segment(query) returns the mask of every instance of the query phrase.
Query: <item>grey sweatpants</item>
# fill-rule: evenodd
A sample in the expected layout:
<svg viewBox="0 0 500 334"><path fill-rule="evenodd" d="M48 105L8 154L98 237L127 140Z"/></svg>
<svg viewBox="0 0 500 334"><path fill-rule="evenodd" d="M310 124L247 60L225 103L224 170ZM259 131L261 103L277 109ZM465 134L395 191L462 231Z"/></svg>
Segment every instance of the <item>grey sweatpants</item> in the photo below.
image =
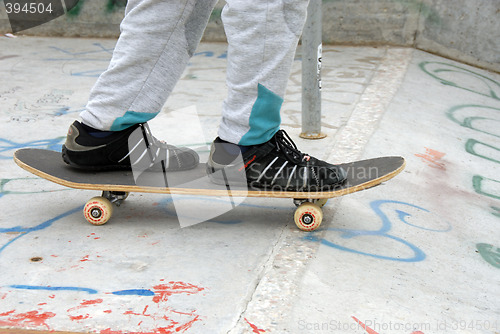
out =
<svg viewBox="0 0 500 334"><path fill-rule="evenodd" d="M99 78L92 90L86 109L81 115L84 123L97 129L118 131L137 123L146 122L159 113L198 45L215 4L217 0L128 0L125 16L121 24L121 33L108 68ZM243 145L255 145L269 140L280 127L280 110L297 44L305 21L308 0L227 0L222 13L222 18L228 41L227 76L228 95L222 106L222 119L218 133L222 139Z"/></svg>

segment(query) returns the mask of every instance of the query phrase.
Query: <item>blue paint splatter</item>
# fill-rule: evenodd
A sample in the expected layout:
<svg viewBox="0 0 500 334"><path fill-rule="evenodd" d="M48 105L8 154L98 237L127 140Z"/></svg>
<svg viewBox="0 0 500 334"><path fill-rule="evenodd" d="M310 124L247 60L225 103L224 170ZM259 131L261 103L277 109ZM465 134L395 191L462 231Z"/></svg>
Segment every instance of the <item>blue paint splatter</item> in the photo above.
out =
<svg viewBox="0 0 500 334"><path fill-rule="evenodd" d="M385 256L375 253L365 252L339 245L339 244L325 239L316 237L313 233L305 237L306 240L318 242L335 249L375 258L383 260L387 260L403 262L417 262L422 261L426 258L426 254L418 247L407 241L399 237L388 234L392 228L392 223L388 216L382 211L381 206L385 204L394 205L401 205L417 209L429 213L427 209L411 204L399 201L385 200L377 200L370 203L370 207L382 221L382 227L376 231L333 228L326 229L329 231L340 232L340 238L347 239L363 236L371 236L385 238L395 241L403 245L412 251L413 255L406 258ZM432 229L426 228L409 223L406 219L412 215L400 210L395 210L400 221L410 226L432 232L446 232L452 229L450 224L444 229Z"/></svg>
<svg viewBox="0 0 500 334"><path fill-rule="evenodd" d="M39 231L51 226L54 222L72 214L83 210L83 205L78 207L70 210L57 216L42 223L36 226L32 227L23 227L19 226L8 228L0 228L0 233L20 233L20 235L7 242L4 246L0 247L0 254L10 245L16 241L20 238L25 236L29 233L36 231Z"/></svg>
<svg viewBox="0 0 500 334"><path fill-rule="evenodd" d="M41 286L19 285L10 285L9 288L28 290L35 290L56 291L71 291L86 292L90 294L96 294L99 292L96 290L87 288L75 287L63 287Z"/></svg>
<svg viewBox="0 0 500 334"><path fill-rule="evenodd" d="M24 143L20 143L8 140L9 139L0 138L0 159L12 159L12 154L3 155L6 153L5 152L17 150L17 149L30 147L31 148L44 148L46 149L60 152L61 150L62 144L66 137L58 137L53 139L46 139L26 142Z"/></svg>
<svg viewBox="0 0 500 334"><path fill-rule="evenodd" d="M156 294L152 291L147 289L132 289L128 290L122 290L113 292L111 293L115 295L126 296L130 295L141 296L153 296Z"/></svg>
<svg viewBox="0 0 500 334"><path fill-rule="evenodd" d="M100 292L95 289L81 287L61 286L44 286L22 285L10 285L9 288L24 290L52 291L66 291L85 292L89 294L96 294ZM111 292L111 294L121 296L154 296L155 294L154 292L148 289L129 289L127 290L122 290Z"/></svg>

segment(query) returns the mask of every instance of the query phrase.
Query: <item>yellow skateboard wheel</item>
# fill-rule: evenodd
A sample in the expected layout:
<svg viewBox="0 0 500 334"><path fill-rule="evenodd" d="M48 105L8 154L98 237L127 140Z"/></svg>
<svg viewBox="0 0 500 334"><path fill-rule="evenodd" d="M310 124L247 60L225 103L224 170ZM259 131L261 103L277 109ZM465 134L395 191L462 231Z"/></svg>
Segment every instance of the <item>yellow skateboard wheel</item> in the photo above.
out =
<svg viewBox="0 0 500 334"><path fill-rule="evenodd" d="M111 217L113 211L113 207L110 201L106 197L97 196L89 200L84 207L83 212L86 220L90 223L94 225L102 225L106 223Z"/></svg>
<svg viewBox="0 0 500 334"><path fill-rule="evenodd" d="M304 202L297 208L294 215L294 219L295 223L300 230L307 231L312 231L318 228L321 224L323 216L322 210L317 204L309 202Z"/></svg>

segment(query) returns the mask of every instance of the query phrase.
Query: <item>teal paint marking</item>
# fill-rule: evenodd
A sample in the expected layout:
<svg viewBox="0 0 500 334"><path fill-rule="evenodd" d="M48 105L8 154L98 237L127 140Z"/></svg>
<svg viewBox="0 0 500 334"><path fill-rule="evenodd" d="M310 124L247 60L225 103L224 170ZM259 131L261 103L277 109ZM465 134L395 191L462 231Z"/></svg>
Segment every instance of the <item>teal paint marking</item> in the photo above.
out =
<svg viewBox="0 0 500 334"><path fill-rule="evenodd" d="M450 86L492 98L496 100L500 100L500 83L488 77L481 74L462 67L442 62L436 62L424 61L419 64L419 67L426 73L437 80L441 82L441 84ZM464 84L454 82L446 78L446 74L448 73L465 75L468 76L467 85L462 85Z"/></svg>
<svg viewBox="0 0 500 334"><path fill-rule="evenodd" d="M480 243L475 246L484 260L493 266L500 269L500 248L494 248L494 246L490 244Z"/></svg>
<svg viewBox="0 0 500 334"><path fill-rule="evenodd" d="M79 15L81 11L83 5L85 1L86 0L81 0L77 1L73 1L74 3L69 4L68 0L67 2L66 0L66 5L67 15L70 17L75 17Z"/></svg>
<svg viewBox="0 0 500 334"><path fill-rule="evenodd" d="M491 206L491 210L492 209L495 211L491 213L493 214L491 215L493 215L500 218L500 207Z"/></svg>
<svg viewBox="0 0 500 334"><path fill-rule="evenodd" d="M485 184L489 184L489 188L500 188L500 181L483 177L479 175L474 175L472 180L474 191L475 189L476 193L496 199L500 200L500 192L498 193L489 192L486 190L484 190L485 186Z"/></svg>
<svg viewBox="0 0 500 334"><path fill-rule="evenodd" d="M489 156L482 153L478 153L477 147L481 147L485 148L491 152L494 151L498 151L497 156L500 152L500 148L484 143L474 139L470 139L466 142L465 146L465 150L469 153L478 157L500 164L500 160L495 159L496 155L492 154L492 156Z"/></svg>
<svg viewBox="0 0 500 334"><path fill-rule="evenodd" d="M113 12L117 10L121 10L121 9L126 7L127 3L127 0L108 0L106 7L106 11L109 13Z"/></svg>
<svg viewBox="0 0 500 334"><path fill-rule="evenodd" d="M113 123L110 129L112 131L120 131L128 128L136 124L144 123L154 118L159 112L155 113L145 113L141 112L127 111L124 116L117 118Z"/></svg>
<svg viewBox="0 0 500 334"><path fill-rule="evenodd" d="M279 96L260 84L258 84L258 95L251 112L249 123L250 129L242 138L239 143L241 145L255 145L263 143L271 139L274 134L279 130L281 123L280 111L283 99Z"/></svg>
<svg viewBox="0 0 500 334"><path fill-rule="evenodd" d="M465 104L452 107L446 114L449 119L463 127L471 129L479 132L498 137L500 137L500 131L496 131L493 129L500 129L500 108L488 106L472 104ZM485 129L480 126L486 124L490 125ZM491 126L497 122L499 126Z"/></svg>

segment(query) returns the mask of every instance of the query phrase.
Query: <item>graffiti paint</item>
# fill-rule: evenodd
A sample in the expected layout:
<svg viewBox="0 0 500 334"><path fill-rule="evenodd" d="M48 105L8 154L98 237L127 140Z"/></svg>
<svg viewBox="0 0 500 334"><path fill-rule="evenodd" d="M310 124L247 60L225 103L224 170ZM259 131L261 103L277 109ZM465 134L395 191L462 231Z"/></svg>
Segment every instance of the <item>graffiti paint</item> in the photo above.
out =
<svg viewBox="0 0 500 334"><path fill-rule="evenodd" d="M425 147L425 151L427 151L423 154L415 154L416 157L419 157L431 167L443 170L447 170L446 169L445 163L441 162L441 160L445 155L445 153L440 152L436 150Z"/></svg>
<svg viewBox="0 0 500 334"><path fill-rule="evenodd" d="M108 63L110 58L114 51L114 47L105 47L101 42L96 42L91 44L92 49L84 51L75 51L55 46L50 46L49 48L57 51L63 54L63 58L45 58L41 60L46 61L102 61ZM99 57L93 57L97 55Z"/></svg>
<svg viewBox="0 0 500 334"><path fill-rule="evenodd" d="M480 243L476 245L477 250L484 260L493 266L500 269L500 248L496 248L492 245L490 244Z"/></svg>
<svg viewBox="0 0 500 334"><path fill-rule="evenodd" d="M463 104L451 108L446 112L446 116L452 121L463 127L485 134L494 136L500 138L500 108L490 106L471 104Z"/></svg>
<svg viewBox="0 0 500 334"><path fill-rule="evenodd" d="M14 289L27 290L31 290L52 291L70 291L85 292L89 294L95 294L99 291L93 289L78 287L64 287L42 286L20 285L10 285L9 287Z"/></svg>
<svg viewBox="0 0 500 334"><path fill-rule="evenodd" d="M21 195L42 193L46 193L60 191L67 191L71 190L66 188L62 189L59 186L47 187L47 183L39 178L11 178L9 179L0 179L0 199L4 196L11 195ZM39 182L44 182L44 190L34 190L40 188Z"/></svg>
<svg viewBox="0 0 500 334"><path fill-rule="evenodd" d="M468 139L465 145L466 152L489 161L500 164L500 148L496 147L480 141L473 139Z"/></svg>
<svg viewBox="0 0 500 334"><path fill-rule="evenodd" d="M168 298L174 294L195 294L200 292L204 290L204 288L201 288L194 285L181 282L175 282L171 281L171 282L154 286L153 289L155 295L153 298L153 302L157 303L164 302L168 301Z"/></svg>
<svg viewBox="0 0 500 334"><path fill-rule="evenodd" d="M81 212L83 210L83 206L81 206L67 211L36 226L32 227L23 227L19 226L8 228L0 228L0 233L10 234L14 233L18 235L6 242L3 246L0 244L0 254L8 247L21 238L24 237L30 233L42 230L51 226L57 221L68 216L73 214L77 212Z"/></svg>
<svg viewBox="0 0 500 334"><path fill-rule="evenodd" d="M494 211L491 213L495 216L500 218L500 209L499 207L491 206L490 208Z"/></svg>
<svg viewBox="0 0 500 334"><path fill-rule="evenodd" d="M251 328L252 328L253 332L254 333L258 334L267 332L263 329L260 329L255 325L248 321L247 318L244 318L244 319Z"/></svg>
<svg viewBox="0 0 500 334"><path fill-rule="evenodd" d="M364 323L354 316L350 317L362 328L369 334L378 334L380 333L371 328L366 324ZM393 322L385 324L377 324L377 326L382 327L393 327L397 330L400 331L402 327L406 327L410 324L391 323ZM413 334L424 334L423 332L419 331L414 331L410 333ZM418 325L422 325L420 324L415 324Z"/></svg>
<svg viewBox="0 0 500 334"><path fill-rule="evenodd" d="M441 62L422 62L418 65L423 71L443 84L491 98L494 103L500 102L500 82L481 74L462 67ZM461 104L451 108L445 113L448 118L462 127L473 130L478 134L490 136L500 138L500 108L487 105L469 104ZM488 142L470 137L466 142L464 148L466 152L480 159L496 164L500 164L500 147L495 146L496 141ZM477 194L496 200L500 200L500 180L489 178L475 173L472 177L472 187ZM494 266L498 265L497 253L491 251L492 245L478 244L478 250L483 259ZM500 218L500 211L497 206L487 205L492 215ZM456 79L451 79L446 76L450 74L458 75L467 79L460 82L455 82Z"/></svg>
<svg viewBox="0 0 500 334"><path fill-rule="evenodd" d="M426 254L418 247L400 237L391 234L392 225L396 223L391 220L386 212L382 208L387 207L393 210L399 221L411 227L421 229L430 232L447 232L451 230L451 225L437 216L428 221L434 225L428 226L421 226L409 221L412 216L409 212L398 209L401 205L406 210L410 209L429 214L432 214L426 209L410 203L388 200L377 200L370 203L371 208L381 220L382 226L377 230L362 230L331 228L327 229L340 235L340 239L332 241L325 238L319 239L315 237L314 233L305 237L308 240L320 242L324 245L336 249L360 255L367 256L382 260L386 260L402 262L417 262L422 261L426 258ZM394 254L394 256L382 255L373 250L372 251L357 249L357 244L355 243L351 246L345 246L341 244L341 239L353 239L363 237L378 238L378 241L391 242L396 243L412 255L406 257L401 254Z"/></svg>
<svg viewBox="0 0 500 334"><path fill-rule="evenodd" d="M472 179L473 188L478 194L500 200L500 181L483 177L479 175L474 175Z"/></svg>
<svg viewBox="0 0 500 334"><path fill-rule="evenodd" d="M496 100L500 101L500 83L488 77L481 74L456 65L443 62L438 62L424 61L419 64L419 67L426 73L438 81L442 84L464 90L484 96L490 97ZM465 78L459 84L446 76L450 74L455 75L459 75Z"/></svg>
<svg viewBox="0 0 500 334"><path fill-rule="evenodd" d="M16 310L12 310L4 313L0 313L0 326L5 327L13 327L17 328L32 327L45 327L48 331L51 328L46 324L47 320L56 316L56 314L51 312L47 312L41 313L38 311L31 311L23 313L16 313Z"/></svg>
<svg viewBox="0 0 500 334"><path fill-rule="evenodd" d="M127 0L108 0L106 4L105 11L105 13L112 13L118 10L122 10L126 6L127 2ZM67 8L67 15L70 17L76 17L80 15L83 7L86 0L78 0L71 8Z"/></svg>
<svg viewBox="0 0 500 334"><path fill-rule="evenodd" d="M39 299L36 303L38 309L31 311L18 311L14 309L0 312L0 326L19 328L31 327L39 330L44 329L51 331L56 331L49 320L53 319L59 322L64 319L77 323L89 329L96 320L114 314L114 320L120 314L125 320L119 323L128 328L110 328L104 329L99 333L181 333L187 331L197 322L203 321L203 317L194 310L176 310L168 302L169 297L175 294L193 295L205 290L205 288L189 283L177 281L170 282L157 284L150 289L132 289L109 292L98 291L97 289L77 287L61 287L18 285L10 285L8 289L55 292L56 294L44 296L40 294L36 295ZM83 293L83 299L75 298L75 303L63 313L57 314L53 311L59 303L58 298L66 298L65 292L77 292L72 295L78 297L79 293ZM9 298L11 291L1 295L3 299ZM131 298L124 306L123 295ZM93 295L92 299L88 299L87 295ZM133 328L138 330L129 330Z"/></svg>
<svg viewBox="0 0 500 334"><path fill-rule="evenodd" d="M24 142L17 142L9 140L4 138L0 138L0 159L12 159L13 154L15 150L22 148L42 148L57 151L61 151L62 145L66 138L67 137L58 137L51 139L46 139Z"/></svg>

